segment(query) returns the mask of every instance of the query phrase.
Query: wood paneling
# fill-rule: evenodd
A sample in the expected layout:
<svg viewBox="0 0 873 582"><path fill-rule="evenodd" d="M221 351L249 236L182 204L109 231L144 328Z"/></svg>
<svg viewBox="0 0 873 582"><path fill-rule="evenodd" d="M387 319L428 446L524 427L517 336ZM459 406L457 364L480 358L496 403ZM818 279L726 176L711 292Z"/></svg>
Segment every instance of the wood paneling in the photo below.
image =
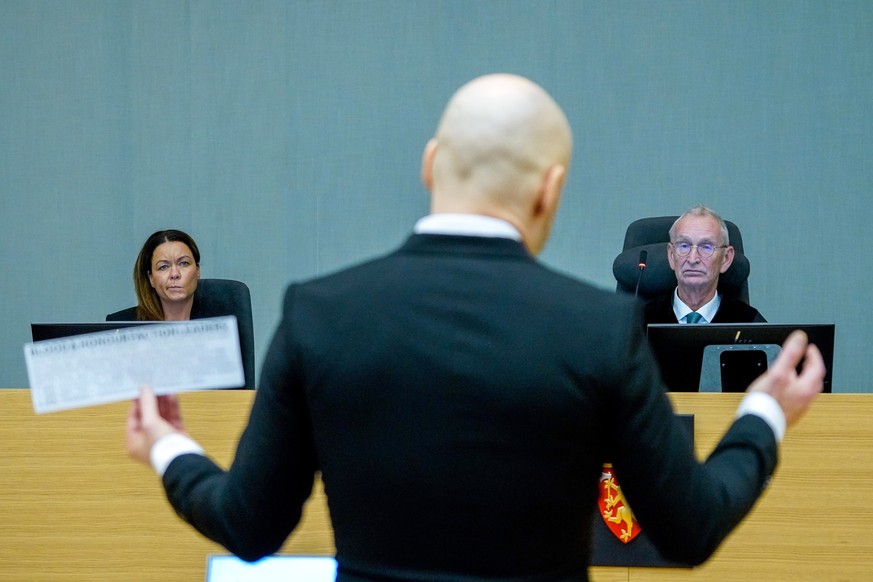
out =
<svg viewBox="0 0 873 582"><path fill-rule="evenodd" d="M207 541L174 515L152 470L129 460L124 449L124 423L129 405L122 403L38 416L33 413L28 390L0 389L0 580L59 581L132 580L195 581L204 579L207 554L226 552ZM822 394L808 416L788 434L782 449L782 461L772 484L752 514L704 567L687 570L592 568L592 578L598 582L649 582L672 580L711 580L745 582L752 580L788 580L798 582L828 580L866 580L873 571L873 415L873 394ZM189 431L221 464L228 465L254 395L246 390L182 394L182 406ZM672 396L679 412L696 414L696 440L699 454L707 454L732 417L740 395L722 394L677 394ZM332 554L334 547L324 495L319 483L308 505L304 520L284 546L282 553Z"/></svg>

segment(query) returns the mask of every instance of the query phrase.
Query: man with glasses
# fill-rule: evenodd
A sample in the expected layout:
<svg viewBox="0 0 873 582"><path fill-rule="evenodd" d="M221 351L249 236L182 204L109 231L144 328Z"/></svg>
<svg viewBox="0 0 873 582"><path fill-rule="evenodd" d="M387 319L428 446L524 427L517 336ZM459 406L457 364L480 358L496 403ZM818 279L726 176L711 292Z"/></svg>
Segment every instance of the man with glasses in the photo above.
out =
<svg viewBox="0 0 873 582"><path fill-rule="evenodd" d="M668 261L676 276L677 286L672 293L649 300L645 308L645 323L738 323L766 321L757 310L739 299L719 293L717 289L720 275L728 270L734 259L734 249L730 244L727 227L723 219L713 211L703 206L696 206L686 212L676 220L670 230L670 242L667 249Z"/></svg>

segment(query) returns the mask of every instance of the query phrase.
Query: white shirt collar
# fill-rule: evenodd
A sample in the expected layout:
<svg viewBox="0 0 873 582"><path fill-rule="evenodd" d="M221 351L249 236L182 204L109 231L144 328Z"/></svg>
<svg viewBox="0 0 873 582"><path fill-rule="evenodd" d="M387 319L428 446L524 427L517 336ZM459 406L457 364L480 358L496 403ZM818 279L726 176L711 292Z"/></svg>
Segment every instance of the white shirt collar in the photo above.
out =
<svg viewBox="0 0 873 582"><path fill-rule="evenodd" d="M426 216L420 219L415 225L413 231L417 234L434 234L490 237L509 238L521 242L521 236L518 230L511 224L501 219L482 215L441 213Z"/></svg>
<svg viewBox="0 0 873 582"><path fill-rule="evenodd" d="M704 318L700 323L711 323L720 305L721 298L718 291L712 299L696 311ZM673 305L673 309L678 322L685 323L683 320L687 315L693 311L690 307L685 304L678 296L678 287L674 290Z"/></svg>

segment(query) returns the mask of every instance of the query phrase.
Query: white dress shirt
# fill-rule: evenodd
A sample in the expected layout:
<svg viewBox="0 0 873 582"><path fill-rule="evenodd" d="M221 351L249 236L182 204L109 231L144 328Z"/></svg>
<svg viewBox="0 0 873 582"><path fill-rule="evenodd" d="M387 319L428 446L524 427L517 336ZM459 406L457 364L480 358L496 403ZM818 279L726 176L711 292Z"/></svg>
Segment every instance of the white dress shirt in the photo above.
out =
<svg viewBox="0 0 873 582"><path fill-rule="evenodd" d="M521 242L521 236L518 230L511 224L501 219L480 215L443 213L445 214L431 214L419 220L415 225L413 231L417 234L440 234L470 236L509 238Z"/></svg>
<svg viewBox="0 0 873 582"><path fill-rule="evenodd" d="M696 311L703 318L697 323L710 323L713 319L720 305L721 297L717 292L711 300ZM678 293L678 287L674 290L673 307L674 313L679 323L687 323L684 318L690 313L694 311L679 298Z"/></svg>

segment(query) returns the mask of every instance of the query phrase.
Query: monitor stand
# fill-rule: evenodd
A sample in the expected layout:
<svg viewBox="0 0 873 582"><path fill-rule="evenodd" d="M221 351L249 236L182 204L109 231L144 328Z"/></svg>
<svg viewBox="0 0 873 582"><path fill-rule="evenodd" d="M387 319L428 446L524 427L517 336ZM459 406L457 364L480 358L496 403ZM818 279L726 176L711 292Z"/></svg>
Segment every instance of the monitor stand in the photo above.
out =
<svg viewBox="0 0 873 582"><path fill-rule="evenodd" d="M743 392L759 376L766 371L779 354L781 347L775 344L727 344L725 345L709 345L704 348L699 387L699 392Z"/></svg>

